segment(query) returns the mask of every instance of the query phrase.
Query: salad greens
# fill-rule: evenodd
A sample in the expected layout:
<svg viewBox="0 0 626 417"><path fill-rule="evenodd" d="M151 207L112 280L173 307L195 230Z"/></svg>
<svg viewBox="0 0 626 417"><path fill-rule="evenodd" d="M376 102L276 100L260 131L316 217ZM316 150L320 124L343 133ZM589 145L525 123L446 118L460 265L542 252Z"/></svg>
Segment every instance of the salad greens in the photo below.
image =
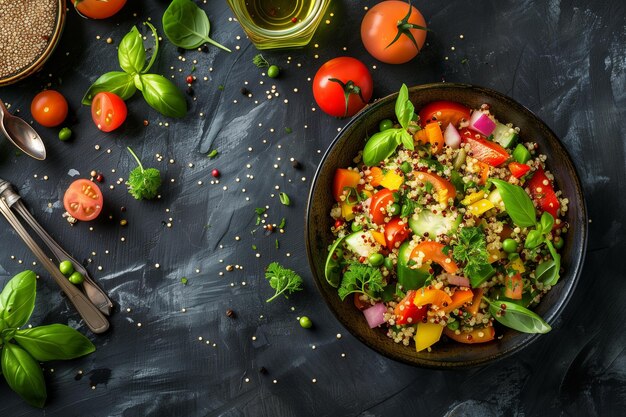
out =
<svg viewBox="0 0 626 417"><path fill-rule="evenodd" d="M144 169L144 168L140 160L131 148L127 147L128 150L139 165L131 171L127 182L126 183L129 192L136 200L155 198L162 181L159 170L155 168Z"/></svg>
<svg viewBox="0 0 626 417"><path fill-rule="evenodd" d="M276 262L272 262L266 267L265 277L268 281L270 286L275 290L275 294L265 302L270 302L282 294L287 298L289 294L291 294L297 291L301 291L303 282L301 277L294 271L283 267Z"/></svg>
<svg viewBox="0 0 626 417"><path fill-rule="evenodd" d="M15 275L5 286L0 295L0 333L1 365L2 373L10 388L20 395L26 402L35 407L44 407L47 395L45 381L41 367L38 362L71 359L86 355L95 351L95 346L84 336L74 329L62 324L55 324L24 329L18 329L27 323L34 309L36 294L36 276L34 272L28 270Z"/></svg>
<svg viewBox="0 0 626 417"><path fill-rule="evenodd" d="M356 262L351 262L344 273L338 293L342 301L350 294L357 293L366 294L372 298L377 298L378 294L383 291L383 277L379 269Z"/></svg>
<svg viewBox="0 0 626 417"><path fill-rule="evenodd" d="M173 0L164 13L162 19L163 30L167 38L176 46L186 49L194 49L199 47L205 43L209 43L230 53L231 50L215 41L208 36L210 29L210 22L205 12L201 9L191 0Z"/></svg>
<svg viewBox="0 0 626 417"><path fill-rule="evenodd" d="M154 26L148 22L144 22L152 31L155 42L154 52L146 65L146 55L141 34L134 25L131 30L121 41L118 50L118 58L119 64L123 71L114 71L103 74L92 84L82 99L83 104L90 105L94 96L100 92L112 92L124 100L131 98L139 89L142 93L144 98L149 105L165 116L182 118L187 112L187 104L185 98L181 92L171 81L160 75L148 73L154 63L158 53L159 47L158 35Z"/></svg>

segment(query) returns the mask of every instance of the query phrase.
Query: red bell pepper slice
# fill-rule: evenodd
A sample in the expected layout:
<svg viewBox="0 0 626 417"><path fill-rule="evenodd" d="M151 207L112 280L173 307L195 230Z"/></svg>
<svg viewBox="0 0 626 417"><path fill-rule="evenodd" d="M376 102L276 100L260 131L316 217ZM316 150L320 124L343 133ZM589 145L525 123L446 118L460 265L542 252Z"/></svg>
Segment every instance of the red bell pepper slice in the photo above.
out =
<svg viewBox="0 0 626 417"><path fill-rule="evenodd" d="M547 177L542 167L539 167L535 172L528 182L528 186L530 190L532 198L536 203L538 208L545 212L550 213L556 220L560 204L558 197L557 197L551 182Z"/></svg>
<svg viewBox="0 0 626 417"><path fill-rule="evenodd" d="M509 163L508 167L514 177L519 179L520 178L524 175L530 171L530 167L526 164L516 162L512 162L510 163Z"/></svg>
<svg viewBox="0 0 626 417"><path fill-rule="evenodd" d="M428 306L421 306L419 307L414 304L414 300L417 290L409 290L404 298L397 305L394 311L396 317L395 322L399 325L412 323L414 324L422 320L426 315L428 310Z"/></svg>
<svg viewBox="0 0 626 417"><path fill-rule="evenodd" d="M464 141L470 145L471 156L491 166L496 167L508 160L510 156L506 149L497 143L487 140L484 136L465 128L460 131L463 142Z"/></svg>

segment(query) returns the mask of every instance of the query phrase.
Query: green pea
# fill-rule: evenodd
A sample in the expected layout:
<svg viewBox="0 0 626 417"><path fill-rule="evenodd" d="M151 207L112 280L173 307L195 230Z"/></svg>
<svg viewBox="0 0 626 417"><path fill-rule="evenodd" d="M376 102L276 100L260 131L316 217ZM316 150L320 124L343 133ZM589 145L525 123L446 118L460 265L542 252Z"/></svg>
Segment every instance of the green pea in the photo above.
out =
<svg viewBox="0 0 626 417"><path fill-rule="evenodd" d="M382 131L390 129L393 127L393 122L389 119L383 119L379 124L379 131L383 132Z"/></svg>
<svg viewBox="0 0 626 417"><path fill-rule="evenodd" d="M74 273L74 267L70 260L63 260L59 265L59 269L62 274L67 277L68 277Z"/></svg>
<svg viewBox="0 0 626 417"><path fill-rule="evenodd" d="M456 321L456 320L447 324L448 329L455 331L459 329L460 325L459 321Z"/></svg>
<svg viewBox="0 0 626 417"><path fill-rule="evenodd" d="M378 253L373 253L375 254L371 254L368 258L368 261L371 266L377 267L381 266L384 262L384 258L382 254Z"/></svg>
<svg viewBox="0 0 626 417"><path fill-rule="evenodd" d="M275 65L272 65L268 68L267 73L268 77L272 78L276 78L279 76L280 72L280 71L279 67Z"/></svg>
<svg viewBox="0 0 626 417"><path fill-rule="evenodd" d="M307 329L312 327L313 325L312 321L306 316L302 316L299 320L299 323L301 327Z"/></svg>
<svg viewBox="0 0 626 417"><path fill-rule="evenodd" d="M412 167L410 163L407 161L406 161L401 164L400 168L404 173L408 173L412 171Z"/></svg>
<svg viewBox="0 0 626 417"><path fill-rule="evenodd" d="M362 230L363 226L360 224L356 222L353 222L351 225L351 229L353 232L357 232Z"/></svg>
<svg viewBox="0 0 626 417"><path fill-rule="evenodd" d="M392 271L394 267L393 260L390 258L388 257L384 259L384 264L383 262L384 267L390 271Z"/></svg>
<svg viewBox="0 0 626 417"><path fill-rule="evenodd" d="M84 280L84 276L79 272L75 271L68 278L71 283L77 285L81 284Z"/></svg>
<svg viewBox="0 0 626 417"><path fill-rule="evenodd" d="M400 214L401 210L401 208L399 204L397 203L393 203L389 208L388 213L392 215L396 215Z"/></svg>
<svg viewBox="0 0 626 417"><path fill-rule="evenodd" d="M554 239L554 245L556 249L562 249L564 245L564 239L560 237L558 237Z"/></svg>
<svg viewBox="0 0 626 417"><path fill-rule="evenodd" d="M70 139L72 135L72 130L67 127L63 127L59 132L58 136L61 141L66 141Z"/></svg>
<svg viewBox="0 0 626 417"><path fill-rule="evenodd" d="M518 244L517 243L514 239L508 238L502 242L502 247L504 251L508 253L512 253L516 252L518 248Z"/></svg>

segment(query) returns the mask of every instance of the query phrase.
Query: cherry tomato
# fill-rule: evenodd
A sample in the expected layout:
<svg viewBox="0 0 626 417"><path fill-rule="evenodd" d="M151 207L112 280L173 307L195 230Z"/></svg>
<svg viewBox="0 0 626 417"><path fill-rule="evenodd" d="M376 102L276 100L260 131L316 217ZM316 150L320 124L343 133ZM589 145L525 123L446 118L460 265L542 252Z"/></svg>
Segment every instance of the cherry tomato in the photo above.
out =
<svg viewBox="0 0 626 417"><path fill-rule="evenodd" d="M31 114L36 121L43 126L48 127L52 127L60 125L66 118L68 111L68 103L62 94L54 90L44 90L36 95L31 102Z"/></svg>
<svg viewBox="0 0 626 417"><path fill-rule="evenodd" d="M385 226L384 234L387 248L392 249L400 246L401 243L406 240L409 236L409 230L405 222L402 222L401 218L395 217L388 222Z"/></svg>
<svg viewBox="0 0 626 417"><path fill-rule="evenodd" d="M332 116L339 117L348 117L352 116L364 107L372 97L373 83L370 72L362 62L354 58L348 57L339 57L330 60L320 67L315 76L313 83L313 92L316 102L323 111Z"/></svg>
<svg viewBox="0 0 626 417"><path fill-rule="evenodd" d="M365 15L361 25L361 39L367 51L375 58L383 62L391 64L400 64L408 62L416 56L423 46L426 38L426 21L418 9L403 1L383 1L371 8Z"/></svg>
<svg viewBox="0 0 626 417"><path fill-rule="evenodd" d="M120 97L113 93L107 92L99 92L93 99L91 108L92 118L98 129L105 132L109 132L116 129L125 121L127 114L127 108L124 102Z"/></svg>
<svg viewBox="0 0 626 417"><path fill-rule="evenodd" d="M76 10L81 16L96 19L102 19L110 17L117 13L125 4L127 0L71 0Z"/></svg>
<svg viewBox="0 0 626 417"><path fill-rule="evenodd" d="M77 219L83 221L87 221L95 219L100 213L103 207L103 199L102 194L98 186L94 183L86 179L78 179L71 184L65 193L63 201L65 210L72 216Z"/></svg>
<svg viewBox="0 0 626 417"><path fill-rule="evenodd" d="M463 119L468 120L470 119L470 109L456 102L444 101L437 101L426 105L419 113L421 126L424 127L429 123L434 122L440 123L442 130L445 130L448 124L452 123L454 127L458 128L459 124Z"/></svg>
<svg viewBox="0 0 626 417"><path fill-rule="evenodd" d="M386 216L386 207L391 203L393 203L394 199L393 195L394 191L383 189L374 194L371 200L370 207L370 216L373 222L379 225L384 224L384 220Z"/></svg>

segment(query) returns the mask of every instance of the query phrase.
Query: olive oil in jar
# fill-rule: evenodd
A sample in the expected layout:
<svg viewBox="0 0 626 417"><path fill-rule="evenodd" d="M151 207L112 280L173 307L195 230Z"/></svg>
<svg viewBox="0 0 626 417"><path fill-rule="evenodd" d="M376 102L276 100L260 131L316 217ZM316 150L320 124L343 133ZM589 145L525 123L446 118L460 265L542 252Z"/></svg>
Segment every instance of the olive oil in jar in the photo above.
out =
<svg viewBox="0 0 626 417"><path fill-rule="evenodd" d="M290 28L297 24L306 20L307 16L315 10L314 6L315 0L246 0L245 5L251 21L260 28L272 31L278 31Z"/></svg>

